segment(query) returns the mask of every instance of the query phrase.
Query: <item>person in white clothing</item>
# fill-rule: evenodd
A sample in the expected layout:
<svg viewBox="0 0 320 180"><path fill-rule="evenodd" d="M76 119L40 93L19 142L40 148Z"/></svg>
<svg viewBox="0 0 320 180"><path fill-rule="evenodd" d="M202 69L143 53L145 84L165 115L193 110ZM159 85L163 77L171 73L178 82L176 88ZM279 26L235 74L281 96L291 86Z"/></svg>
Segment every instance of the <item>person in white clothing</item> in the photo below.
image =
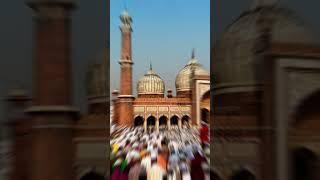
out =
<svg viewBox="0 0 320 180"><path fill-rule="evenodd" d="M141 163L141 164L147 171L151 166L151 157L149 152L142 160Z"/></svg>
<svg viewBox="0 0 320 180"><path fill-rule="evenodd" d="M147 170L147 180L163 180L164 174L165 176L165 172L157 163L157 159L155 158L156 159L152 159L151 168Z"/></svg>

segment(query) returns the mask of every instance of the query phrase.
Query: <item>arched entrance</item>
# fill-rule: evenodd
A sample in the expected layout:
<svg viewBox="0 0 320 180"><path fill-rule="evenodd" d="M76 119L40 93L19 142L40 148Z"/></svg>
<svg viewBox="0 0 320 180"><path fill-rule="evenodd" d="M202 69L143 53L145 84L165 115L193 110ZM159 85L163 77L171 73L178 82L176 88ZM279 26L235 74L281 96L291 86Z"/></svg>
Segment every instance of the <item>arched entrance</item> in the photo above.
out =
<svg viewBox="0 0 320 180"><path fill-rule="evenodd" d="M143 126L144 120L145 119L141 116L137 116L134 120L134 127L139 127Z"/></svg>
<svg viewBox="0 0 320 180"><path fill-rule="evenodd" d="M291 156L289 163L290 171L293 180L297 180L301 179L306 180L314 180L320 178L318 171L320 170L319 163L319 158L315 152L306 147L304 141L299 141L298 138L303 139L310 139L310 136L320 136L319 128L320 130L320 124L318 123L320 119L320 113L319 109L320 103L320 90L317 90L305 97L301 101L294 110L293 115L294 119L289 122L289 144L294 145L290 147L297 147L289 152Z"/></svg>
<svg viewBox="0 0 320 180"><path fill-rule="evenodd" d="M208 109L204 108L202 108L201 111L201 121L204 121L205 123L209 123L210 114Z"/></svg>
<svg viewBox="0 0 320 180"><path fill-rule="evenodd" d="M243 169L239 170L235 172L231 175L229 179L232 180L254 180L256 179L255 175L251 173L251 172L246 169Z"/></svg>
<svg viewBox="0 0 320 180"><path fill-rule="evenodd" d="M171 127L176 128L178 128L179 122L178 124L179 120L179 117L175 115L170 118L170 123Z"/></svg>
<svg viewBox="0 0 320 180"><path fill-rule="evenodd" d="M156 118L153 116L149 116L147 119L147 129L150 129L148 130L153 129L155 128L156 121Z"/></svg>
<svg viewBox="0 0 320 180"><path fill-rule="evenodd" d="M168 118L165 116L161 116L159 119L159 130L163 130L167 128L167 122Z"/></svg>
<svg viewBox="0 0 320 180"><path fill-rule="evenodd" d="M293 149L292 156L292 166L293 180L302 180L300 179L307 180L313 180L317 179L317 173L318 175L317 167L318 159L316 154L310 150L304 147L301 147L294 150Z"/></svg>
<svg viewBox="0 0 320 180"><path fill-rule="evenodd" d="M304 127L309 126L314 127L314 125L311 125L312 121L316 119L320 119L320 113L319 109L320 103L320 90L317 91L308 96L299 103L294 112L294 119L291 124L293 126L299 127L300 128L303 123L304 125L303 124ZM318 123L314 124L317 125ZM320 126L316 127L319 128L319 127Z"/></svg>
<svg viewBox="0 0 320 180"><path fill-rule="evenodd" d="M186 115L182 117L182 127L187 128L191 127L190 126L190 117Z"/></svg>
<svg viewBox="0 0 320 180"><path fill-rule="evenodd" d="M212 169L210 172L210 179L213 180L221 180L220 176L214 171Z"/></svg>
<svg viewBox="0 0 320 180"><path fill-rule="evenodd" d="M203 121L209 124L210 122L210 90L209 90L205 92L202 96L200 100L200 124L202 120Z"/></svg>
<svg viewBox="0 0 320 180"><path fill-rule="evenodd" d="M85 174L85 175L80 178L80 180L105 180L105 177L102 175L96 172L92 171L89 172Z"/></svg>

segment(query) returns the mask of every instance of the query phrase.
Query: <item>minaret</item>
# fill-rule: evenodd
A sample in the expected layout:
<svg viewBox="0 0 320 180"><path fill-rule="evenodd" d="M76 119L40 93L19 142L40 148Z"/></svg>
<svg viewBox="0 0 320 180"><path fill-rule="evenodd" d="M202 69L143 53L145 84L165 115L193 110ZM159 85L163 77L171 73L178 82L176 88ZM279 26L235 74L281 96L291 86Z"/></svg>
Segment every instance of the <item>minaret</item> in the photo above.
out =
<svg viewBox="0 0 320 180"><path fill-rule="evenodd" d="M132 29L132 19L128 13L126 9L120 16L121 24L120 26L122 42L121 45L121 57L119 61L120 67L120 92L118 97L119 99L119 107L118 111L119 115L119 121L118 121L120 125L132 125L133 115L133 101L134 99L132 91L132 67L133 63L132 58L131 37Z"/></svg>
<svg viewBox="0 0 320 180"><path fill-rule="evenodd" d="M71 11L75 6L73 0L30 0L27 4L34 12L33 20L34 20L35 39L34 70L34 93L33 95L34 99L33 104L26 112L32 116L30 121L32 141L30 145L31 147L30 161L32 165L30 170L31 180L73 180L75 177L74 166L74 152L73 135L74 121L76 117L77 111L72 105L71 56Z"/></svg>

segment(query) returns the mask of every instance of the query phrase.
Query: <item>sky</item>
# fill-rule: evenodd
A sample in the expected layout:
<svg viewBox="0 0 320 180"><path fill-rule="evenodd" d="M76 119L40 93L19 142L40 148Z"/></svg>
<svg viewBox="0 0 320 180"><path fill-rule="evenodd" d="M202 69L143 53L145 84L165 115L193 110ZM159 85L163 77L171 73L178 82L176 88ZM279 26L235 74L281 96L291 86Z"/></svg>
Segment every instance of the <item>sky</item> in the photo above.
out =
<svg viewBox="0 0 320 180"><path fill-rule="evenodd" d="M110 61L111 71L111 89L119 89L119 73L120 67L118 63L120 54L120 50L121 34L119 29L120 21L119 16L126 6L133 19L132 49L134 66L133 67L133 88L135 93L138 79L142 77L148 69L151 61L154 71L165 81L166 89L170 89L175 90L175 78L178 72L187 64L190 59L192 49L195 48L196 56L205 69L209 71L210 59L210 0L118 0L111 0L110 3Z"/></svg>
<svg viewBox="0 0 320 180"><path fill-rule="evenodd" d="M165 81L168 86L174 89L174 80L177 72L188 62L192 48L196 48L196 54L200 62L209 70L209 15L209 0L126 0L128 10L133 18L133 47L134 73L135 77L141 77L147 69L150 61L152 61L153 67ZM23 84L32 95L32 62L33 40L32 11L24 4L24 0L5 0L0 8L0 22L3 22L0 32L0 122L4 120L6 112L5 99L9 89L13 88L18 83ZM108 29L107 2L103 0L76 0L79 7L73 14L72 58L73 68L73 99L75 106L85 112L86 106L85 73L89 64L95 61L95 56L107 46ZM212 29L213 37L216 41L227 25L240 15L242 11L249 9L252 0L211 0L213 4L212 12L213 24ZM117 63L120 53L120 36L118 26L120 22L118 17L124 8L123 0L110 0L111 6L110 10L111 52L111 77L115 77L111 82L112 88L119 88L116 80L119 76L119 67ZM319 13L320 1L314 0L309 1L293 0L281 0L282 4L292 9L312 26L316 31L320 29ZM133 88L136 89L136 83Z"/></svg>

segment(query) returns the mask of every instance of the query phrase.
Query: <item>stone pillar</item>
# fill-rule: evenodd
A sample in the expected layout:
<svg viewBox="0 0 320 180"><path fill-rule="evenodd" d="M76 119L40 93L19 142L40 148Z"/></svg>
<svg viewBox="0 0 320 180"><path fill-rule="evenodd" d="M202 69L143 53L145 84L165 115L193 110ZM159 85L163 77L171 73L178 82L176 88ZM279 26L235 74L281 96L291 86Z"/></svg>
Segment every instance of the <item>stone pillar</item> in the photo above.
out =
<svg viewBox="0 0 320 180"><path fill-rule="evenodd" d="M156 129L158 133L159 131L159 119L156 119Z"/></svg>
<svg viewBox="0 0 320 180"><path fill-rule="evenodd" d="M169 107L169 113L167 122L168 126L168 130L172 129L171 128L171 119L170 106Z"/></svg>
<svg viewBox="0 0 320 180"><path fill-rule="evenodd" d="M160 124L159 119L159 115L158 106L157 109L156 122L155 121L156 125L155 123L156 127L157 132L159 132L159 128Z"/></svg>
<svg viewBox="0 0 320 180"><path fill-rule="evenodd" d="M192 104L191 111L191 124L198 127L201 125L201 112L200 105L197 103L200 103L198 99L199 94L197 94L197 91L196 80L194 77L192 80L192 91L191 100ZM200 118L199 115L199 113L200 114ZM200 113L199 112L200 110Z"/></svg>
<svg viewBox="0 0 320 180"><path fill-rule="evenodd" d="M147 119L145 118L146 116L144 118L144 124L143 125L146 132L147 129Z"/></svg>
<svg viewBox="0 0 320 180"><path fill-rule="evenodd" d="M178 124L179 128L182 128L182 119L180 117L178 120Z"/></svg>
<svg viewBox="0 0 320 180"><path fill-rule="evenodd" d="M260 159L261 165L259 168L259 174L262 176L257 178L264 180L275 179L284 180L288 178L279 178L283 173L287 174L287 170L285 168L281 168L280 167L281 171L277 172L277 168L279 167L279 163L277 163L277 138L274 129L275 121L276 119L273 115L275 106L275 102L273 102L274 92L272 82L274 77L273 73L274 69L273 68L272 61L266 52L271 48L272 30L270 27L273 27L273 18L266 15L262 15L260 19L257 20L256 25L259 32L259 35L256 41L254 52L256 56L257 62L263 63L263 68L256 72L257 76L264 77L264 81L262 101L263 102L259 108L260 113L261 114L257 117L262 119L260 126L261 126L260 138L261 142L259 148Z"/></svg>
<svg viewBox="0 0 320 180"><path fill-rule="evenodd" d="M72 83L71 78L71 19L70 14L75 5L71 0L34 0L27 3L34 10L35 42L34 67L34 97L33 106L26 111L31 115L31 137L32 141L30 145L31 150L30 159L32 165L30 168L30 179L35 180L71 180L75 178L75 172L73 167L75 150L73 142L73 129L77 111L72 105L71 99L72 95L71 88Z"/></svg>
<svg viewBox="0 0 320 180"><path fill-rule="evenodd" d="M120 27L122 37L121 52L121 58L119 62L120 66L120 84L119 107L119 124L122 125L128 125L128 126L132 124L133 116L133 103L134 97L132 91L132 67L133 63L132 59L131 40L132 27L131 26L132 20L127 11L124 11L120 17L122 23Z"/></svg>

